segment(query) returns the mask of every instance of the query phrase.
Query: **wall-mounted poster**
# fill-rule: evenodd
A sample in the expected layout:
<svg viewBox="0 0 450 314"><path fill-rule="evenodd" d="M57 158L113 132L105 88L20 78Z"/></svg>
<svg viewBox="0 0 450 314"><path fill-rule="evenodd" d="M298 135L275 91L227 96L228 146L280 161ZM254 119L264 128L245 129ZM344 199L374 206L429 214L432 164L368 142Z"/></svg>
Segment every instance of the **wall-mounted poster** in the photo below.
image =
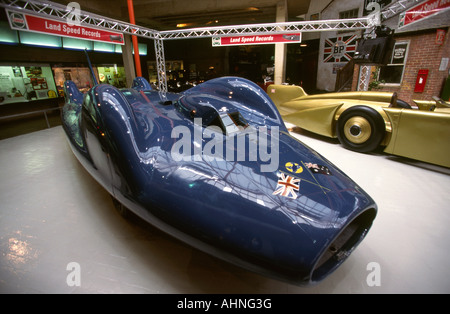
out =
<svg viewBox="0 0 450 314"><path fill-rule="evenodd" d="M42 77L36 78L38 77L32 77L31 79L30 77L31 84L34 90L48 89L48 85L47 84L46 78Z"/></svg>
<svg viewBox="0 0 450 314"><path fill-rule="evenodd" d="M325 63L330 62L347 62L351 60L356 50L357 41L358 35L349 35L347 36L341 36L334 38L329 38L325 40L324 53L324 59L323 59Z"/></svg>
<svg viewBox="0 0 450 314"><path fill-rule="evenodd" d="M31 66L29 67L25 67L25 69L27 77L34 77L41 76L42 74L42 67L36 66Z"/></svg>
<svg viewBox="0 0 450 314"><path fill-rule="evenodd" d="M406 43L401 44L400 42L400 44L396 44L393 52L391 64L403 64L405 63L405 59L408 46L408 44Z"/></svg>

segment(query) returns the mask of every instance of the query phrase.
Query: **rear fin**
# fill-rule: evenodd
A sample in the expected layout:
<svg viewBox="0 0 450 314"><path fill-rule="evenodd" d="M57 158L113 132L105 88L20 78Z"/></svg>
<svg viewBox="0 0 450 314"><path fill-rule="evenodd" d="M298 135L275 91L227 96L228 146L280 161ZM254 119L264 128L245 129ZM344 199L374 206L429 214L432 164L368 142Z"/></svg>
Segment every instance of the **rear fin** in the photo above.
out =
<svg viewBox="0 0 450 314"><path fill-rule="evenodd" d="M87 49L84 49L85 53L88 63L91 73L93 79L94 85L98 85L98 82L90 60L89 56L87 52Z"/></svg>
<svg viewBox="0 0 450 314"><path fill-rule="evenodd" d="M290 85L269 85L267 88L267 93L272 100L277 106L282 104L286 102L300 97L307 96L307 94L302 87L298 86Z"/></svg>

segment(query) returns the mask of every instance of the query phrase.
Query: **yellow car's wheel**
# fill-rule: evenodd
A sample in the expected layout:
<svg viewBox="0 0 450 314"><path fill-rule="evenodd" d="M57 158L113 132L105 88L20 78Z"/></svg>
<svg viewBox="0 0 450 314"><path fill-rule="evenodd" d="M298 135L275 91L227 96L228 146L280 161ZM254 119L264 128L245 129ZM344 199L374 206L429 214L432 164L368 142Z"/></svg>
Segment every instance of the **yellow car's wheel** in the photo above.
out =
<svg viewBox="0 0 450 314"><path fill-rule="evenodd" d="M336 128L336 133L338 138L344 147L351 150L361 152L369 152L374 150L379 146L385 135L385 124L383 119L376 110L365 106L355 106L344 111L339 118Z"/></svg>
<svg viewBox="0 0 450 314"><path fill-rule="evenodd" d="M345 138L349 141L355 144L361 144L366 142L370 137L372 133L372 128L369 121L365 117L359 116L353 116L347 120L345 124L343 129Z"/></svg>

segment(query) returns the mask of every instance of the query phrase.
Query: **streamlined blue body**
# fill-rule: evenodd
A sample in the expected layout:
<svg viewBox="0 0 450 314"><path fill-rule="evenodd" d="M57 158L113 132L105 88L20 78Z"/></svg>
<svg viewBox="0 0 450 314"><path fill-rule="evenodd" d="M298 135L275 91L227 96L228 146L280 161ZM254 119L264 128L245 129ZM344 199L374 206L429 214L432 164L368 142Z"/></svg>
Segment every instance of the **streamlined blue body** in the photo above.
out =
<svg viewBox="0 0 450 314"><path fill-rule="evenodd" d="M87 170L115 199L150 223L179 239L205 252L256 272L295 284L308 284L322 280L342 263L365 236L376 216L377 206L370 196L324 157L290 136L274 104L263 90L248 80L234 77L226 77L208 81L180 94L164 93L153 90L143 78L137 78L130 89L121 90L106 84L94 86L86 95L82 95L71 81L65 82L66 102L62 113L63 125L74 153Z"/></svg>

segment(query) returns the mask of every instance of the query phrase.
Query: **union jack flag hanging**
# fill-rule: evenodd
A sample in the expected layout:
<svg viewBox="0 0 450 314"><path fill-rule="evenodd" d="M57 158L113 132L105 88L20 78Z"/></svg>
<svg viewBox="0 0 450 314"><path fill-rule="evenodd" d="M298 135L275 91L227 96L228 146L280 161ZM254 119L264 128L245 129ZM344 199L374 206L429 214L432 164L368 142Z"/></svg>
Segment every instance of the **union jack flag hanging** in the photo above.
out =
<svg viewBox="0 0 450 314"><path fill-rule="evenodd" d="M281 175L278 181L277 188L273 193L273 195L279 195L290 198L295 199L297 198L297 193L295 192L300 190L299 189L300 179L295 178L290 176L283 173L281 173Z"/></svg>
<svg viewBox="0 0 450 314"><path fill-rule="evenodd" d="M356 46L357 44L356 39L359 37L356 35L349 36L340 36L336 38L329 38L325 40L324 53L324 63L333 62L347 62L351 60L356 50Z"/></svg>

